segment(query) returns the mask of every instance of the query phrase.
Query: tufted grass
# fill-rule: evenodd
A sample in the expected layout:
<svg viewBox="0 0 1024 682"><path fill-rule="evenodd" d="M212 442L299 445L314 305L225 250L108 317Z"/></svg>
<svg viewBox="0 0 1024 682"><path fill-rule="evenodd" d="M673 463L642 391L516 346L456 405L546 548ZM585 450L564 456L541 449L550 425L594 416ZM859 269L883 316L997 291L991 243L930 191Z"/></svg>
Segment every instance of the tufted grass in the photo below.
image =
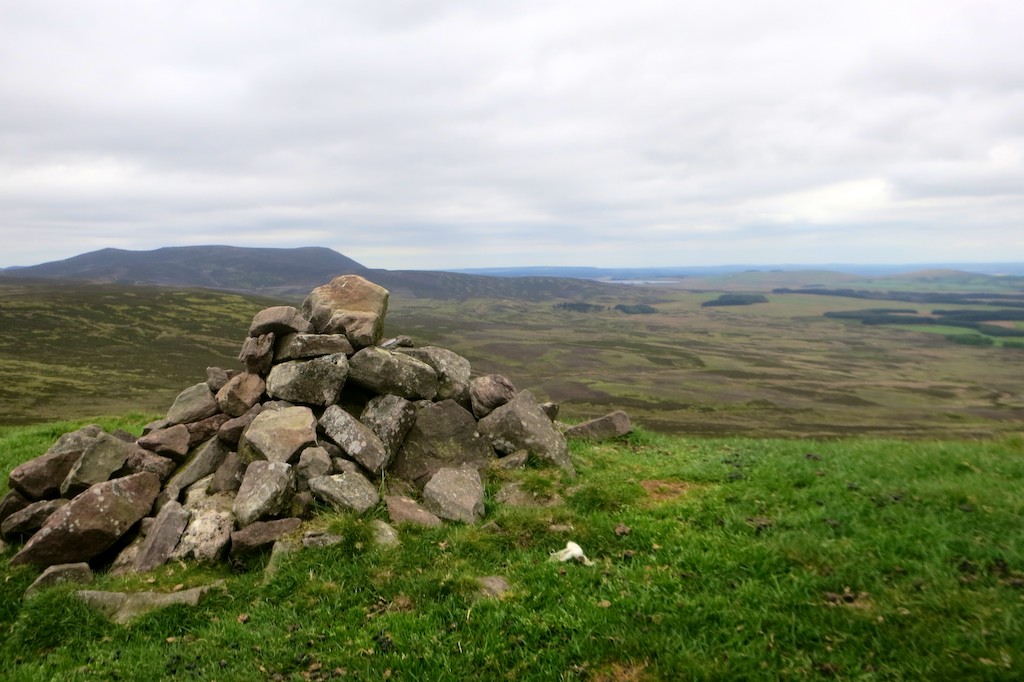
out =
<svg viewBox="0 0 1024 682"><path fill-rule="evenodd" d="M489 499L486 525L400 530L402 545L394 550L374 547L367 519L331 514L319 521L346 538L339 546L290 554L267 580L265 556L251 559L239 574L224 566L168 565L148 576L97 577L95 589L170 590L226 579L226 586L194 609L176 607L148 615L125 627L112 625L73 600L69 588L55 588L24 604L19 597L38 571L0 562L0 666L4 680L261 679L537 680L1022 679L1024 667L1024 441L1019 437L977 442L858 439L831 441L680 438L641 431L612 443L571 445L579 476L573 481L543 467L503 474L487 486L492 497L505 480L521 480L534 492L560 491L566 504L542 509L502 508ZM0 428L0 474L40 452L71 424ZM552 563L547 558L570 539L580 544L595 566ZM476 578L504 576L512 590L500 598L480 598ZM149 419L138 415L103 424L133 430Z"/></svg>

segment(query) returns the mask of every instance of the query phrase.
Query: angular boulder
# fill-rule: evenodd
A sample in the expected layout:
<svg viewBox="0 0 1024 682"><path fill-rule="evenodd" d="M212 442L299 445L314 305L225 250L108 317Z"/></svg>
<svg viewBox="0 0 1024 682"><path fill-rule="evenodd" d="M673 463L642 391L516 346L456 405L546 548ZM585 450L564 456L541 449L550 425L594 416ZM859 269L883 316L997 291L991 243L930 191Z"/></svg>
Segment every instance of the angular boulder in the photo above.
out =
<svg viewBox="0 0 1024 682"><path fill-rule="evenodd" d="M331 458L326 449L319 447L308 447L300 453L299 461L295 468L297 486L298 490L308 490L308 480L320 476L328 475L332 473L333 464Z"/></svg>
<svg viewBox="0 0 1024 682"><path fill-rule="evenodd" d="M439 527L444 524L439 517L426 509L410 497L399 495L390 495L385 497L389 518L395 524L406 523L426 527Z"/></svg>
<svg viewBox="0 0 1024 682"><path fill-rule="evenodd" d="M323 476L310 479L308 483L311 491L316 497L338 511L353 511L360 515L379 503L379 496L375 487L364 477L358 474L343 473L327 476Z"/></svg>
<svg viewBox="0 0 1024 682"><path fill-rule="evenodd" d="M243 343L238 358L244 365L248 372L263 376L268 372L272 364L275 339L275 333L266 333L255 336L248 336Z"/></svg>
<svg viewBox="0 0 1024 682"><path fill-rule="evenodd" d="M484 516L484 487L478 471L470 466L457 468L443 468L433 475L423 489L423 497L426 508L441 518L466 523L474 523Z"/></svg>
<svg viewBox="0 0 1024 682"><path fill-rule="evenodd" d="M0 501L0 524L13 514L23 509L32 503L19 492L13 489L8 491Z"/></svg>
<svg viewBox="0 0 1024 682"><path fill-rule="evenodd" d="M259 374L248 372L242 372L231 379L218 391L215 397L219 407L220 411L232 417L240 417L257 404L267 387L265 381Z"/></svg>
<svg viewBox="0 0 1024 682"><path fill-rule="evenodd" d="M438 379L438 390L434 399L438 401L451 399L466 407L470 407L470 386L471 364L467 359L447 349L433 346L426 346L419 348L403 349L399 352L422 361L434 369Z"/></svg>
<svg viewBox="0 0 1024 682"><path fill-rule="evenodd" d="M12 564L34 564L42 566L87 561L107 549L149 512L160 489L159 477L149 472L144 472L95 485L79 495L48 518L45 524L11 560Z"/></svg>
<svg viewBox="0 0 1024 682"><path fill-rule="evenodd" d="M211 494L222 492L231 492L239 490L246 469L246 465L241 459L237 452L229 452L214 473L208 489Z"/></svg>
<svg viewBox="0 0 1024 682"><path fill-rule="evenodd" d="M339 353L305 360L291 360L274 365L269 372L266 387L268 395L272 398L308 405L326 406L336 403L344 385L349 371L348 358L343 354Z"/></svg>
<svg viewBox="0 0 1024 682"><path fill-rule="evenodd" d="M63 584L85 584L93 581L93 572L87 563L83 562L48 566L27 589L24 595L25 600L31 599L45 588Z"/></svg>
<svg viewBox="0 0 1024 682"><path fill-rule="evenodd" d="M410 400L431 400L436 396L438 389L437 373L428 364L399 352L385 350L378 347L367 347L354 354L350 360L349 380L375 394L394 394Z"/></svg>
<svg viewBox="0 0 1024 682"><path fill-rule="evenodd" d="M288 534L297 531L301 524L301 519L292 517L269 521L261 521L250 524L231 534L231 540L230 555L235 556L247 554L274 543Z"/></svg>
<svg viewBox="0 0 1024 682"><path fill-rule="evenodd" d="M4 540L15 541L29 537L39 530L53 513L69 502L65 499L57 499L53 500L43 500L31 503L24 508L10 515L0 523L0 535Z"/></svg>
<svg viewBox="0 0 1024 682"><path fill-rule="evenodd" d="M62 483L87 447L103 433L99 426L91 425L63 435L42 455L20 465L10 472L8 481L11 488L16 490L28 500L35 501L59 496Z"/></svg>
<svg viewBox="0 0 1024 682"><path fill-rule="evenodd" d="M291 306L275 306L263 310L255 315L250 326L249 337L257 337L271 332L277 336L293 333L307 333L313 331L309 321L301 315L297 309Z"/></svg>
<svg viewBox="0 0 1024 682"><path fill-rule="evenodd" d="M189 451L190 434L187 426L180 424L152 431L138 439L137 443L142 447L152 451L160 455L172 458L176 461L181 461Z"/></svg>
<svg viewBox="0 0 1024 682"><path fill-rule="evenodd" d="M565 437L558 431L530 392L522 391L511 401L494 409L491 413L479 421L478 425L481 434L490 440L493 447L498 453L507 455L523 450L540 459L549 461L575 476L575 471L570 458Z"/></svg>
<svg viewBox="0 0 1024 682"><path fill-rule="evenodd" d="M311 320L316 331L329 333L331 320L340 315L344 317L346 313L362 313L352 317L361 317L362 321L356 336L363 336L358 343L349 336L353 344L360 347L379 343L388 306L389 293L386 289L375 284L358 275L342 275L323 285L314 289L304 301L302 305L302 312ZM336 320L335 329L339 325Z"/></svg>
<svg viewBox="0 0 1024 682"><path fill-rule="evenodd" d="M337 354L350 355L354 353L354 349L351 343L344 334L308 334L293 333L284 336L277 341L274 352L274 362L279 363L291 360L296 360Z"/></svg>
<svg viewBox="0 0 1024 682"><path fill-rule="evenodd" d="M477 468L485 467L495 456L489 440L479 435L477 422L469 412L452 400L446 400L439 403L426 405L417 411L416 420L390 467L389 472L399 478L421 487L439 469L468 463Z"/></svg>
<svg viewBox="0 0 1024 682"><path fill-rule="evenodd" d="M103 433L88 446L74 465L61 485L60 492L63 497L73 497L91 486L108 480L112 474L123 466L132 448L130 444L110 434Z"/></svg>
<svg viewBox="0 0 1024 682"><path fill-rule="evenodd" d="M320 420L320 426L328 438L337 445L350 457L358 462L373 473L379 473L390 461L387 450L382 442L372 430L337 405L332 405L325 410Z"/></svg>
<svg viewBox="0 0 1024 682"><path fill-rule="evenodd" d="M201 479L214 473L223 462L229 451L226 445L216 437L212 437L196 448L184 465L171 478L166 484L166 489L183 490Z"/></svg>
<svg viewBox="0 0 1024 682"><path fill-rule="evenodd" d="M243 432L263 409L262 404L256 404L241 416L230 419L224 422L218 430L217 437L232 447L236 446Z"/></svg>
<svg viewBox="0 0 1024 682"><path fill-rule="evenodd" d="M239 440L238 451L243 460L247 462L263 459L276 462L288 462L297 457L304 448L316 444L316 419L309 407L295 406L276 410L265 409L259 413Z"/></svg>
<svg viewBox="0 0 1024 682"><path fill-rule="evenodd" d="M199 421L217 414L220 410L215 397L209 386L206 382L193 385L179 393L167 414L168 421L175 424L185 424Z"/></svg>
<svg viewBox="0 0 1024 682"><path fill-rule="evenodd" d="M165 505L156 516L139 549L132 566L136 572L148 572L166 563L177 546L191 517L191 512L176 501L171 501Z"/></svg>
<svg viewBox="0 0 1024 682"><path fill-rule="evenodd" d="M359 421L370 429L381 441L387 454L385 466L394 458L415 422L417 409L413 403L399 396L390 394L375 397L368 402L361 413Z"/></svg>
<svg viewBox="0 0 1024 682"><path fill-rule="evenodd" d="M227 497L215 496L192 512L192 516L177 546L171 554L171 559L193 559L202 563L211 563L217 561L224 555L234 528L234 517L230 509L231 500Z"/></svg>
<svg viewBox="0 0 1024 682"><path fill-rule="evenodd" d="M280 515L287 510L295 490L295 474L291 466L284 462L273 462L262 460L257 460L248 465L234 502L233 511L239 527L243 528L262 518Z"/></svg>

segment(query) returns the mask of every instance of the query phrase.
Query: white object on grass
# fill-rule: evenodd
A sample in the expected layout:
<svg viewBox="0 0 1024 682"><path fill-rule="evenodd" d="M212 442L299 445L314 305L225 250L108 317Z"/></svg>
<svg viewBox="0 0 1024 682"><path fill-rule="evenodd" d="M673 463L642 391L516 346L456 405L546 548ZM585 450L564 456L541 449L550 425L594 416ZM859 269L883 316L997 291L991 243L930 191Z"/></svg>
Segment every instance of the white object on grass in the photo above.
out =
<svg viewBox="0 0 1024 682"><path fill-rule="evenodd" d="M575 542L569 541L566 545L565 549L557 551L551 553L550 561L558 561L562 562L575 560L587 566L592 566L595 564L585 556L581 547Z"/></svg>

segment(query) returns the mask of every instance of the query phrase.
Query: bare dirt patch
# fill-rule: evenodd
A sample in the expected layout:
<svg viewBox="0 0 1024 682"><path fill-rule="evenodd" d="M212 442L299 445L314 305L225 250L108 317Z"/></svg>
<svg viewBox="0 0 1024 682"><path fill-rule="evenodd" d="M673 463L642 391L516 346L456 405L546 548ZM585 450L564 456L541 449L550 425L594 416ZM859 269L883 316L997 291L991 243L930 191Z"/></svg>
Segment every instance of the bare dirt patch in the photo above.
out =
<svg viewBox="0 0 1024 682"><path fill-rule="evenodd" d="M693 490L702 486L690 482L652 479L639 482L647 493L649 498L652 503L663 503L673 501L683 497Z"/></svg>

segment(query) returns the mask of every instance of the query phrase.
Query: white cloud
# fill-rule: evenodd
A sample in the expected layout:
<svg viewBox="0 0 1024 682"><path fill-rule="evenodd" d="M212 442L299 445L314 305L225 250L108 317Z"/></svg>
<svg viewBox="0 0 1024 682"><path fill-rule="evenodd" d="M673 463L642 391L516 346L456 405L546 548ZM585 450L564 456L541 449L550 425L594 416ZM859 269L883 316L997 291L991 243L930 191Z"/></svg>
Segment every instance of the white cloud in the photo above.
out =
<svg viewBox="0 0 1024 682"><path fill-rule="evenodd" d="M1024 259L1018 234L1024 213L1024 53L1018 37L1024 6L1010 0L823 3L806 0L695 1L395 2L139 2L43 0L0 4L0 237L7 237L0 265L33 263L108 245L147 248L177 243L325 244L374 266L426 268L544 263L650 265L802 259L808 262L882 260ZM951 235L972 234L973 246Z"/></svg>

